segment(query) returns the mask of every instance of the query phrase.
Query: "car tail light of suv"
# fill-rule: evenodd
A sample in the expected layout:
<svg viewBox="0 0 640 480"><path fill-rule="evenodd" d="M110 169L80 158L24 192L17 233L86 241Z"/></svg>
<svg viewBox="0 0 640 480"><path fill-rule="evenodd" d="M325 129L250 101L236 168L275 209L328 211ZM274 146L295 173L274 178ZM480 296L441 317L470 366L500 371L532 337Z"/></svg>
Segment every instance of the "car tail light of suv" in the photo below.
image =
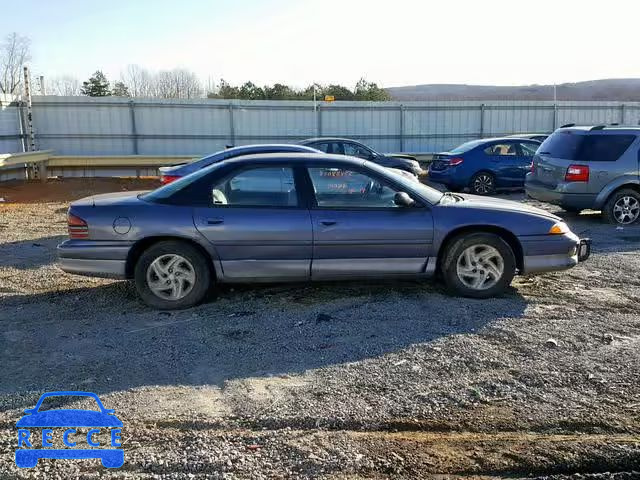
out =
<svg viewBox="0 0 640 480"><path fill-rule="evenodd" d="M86 222L81 218L69 212L68 215L68 231L70 239L87 239L89 235L88 226Z"/></svg>
<svg viewBox="0 0 640 480"><path fill-rule="evenodd" d="M589 182L589 166L585 165L579 165L571 164L567 169L565 176L565 181L570 182Z"/></svg>
<svg viewBox="0 0 640 480"><path fill-rule="evenodd" d="M162 185L165 185L170 183L181 178L181 176L171 175L162 175L160 180Z"/></svg>

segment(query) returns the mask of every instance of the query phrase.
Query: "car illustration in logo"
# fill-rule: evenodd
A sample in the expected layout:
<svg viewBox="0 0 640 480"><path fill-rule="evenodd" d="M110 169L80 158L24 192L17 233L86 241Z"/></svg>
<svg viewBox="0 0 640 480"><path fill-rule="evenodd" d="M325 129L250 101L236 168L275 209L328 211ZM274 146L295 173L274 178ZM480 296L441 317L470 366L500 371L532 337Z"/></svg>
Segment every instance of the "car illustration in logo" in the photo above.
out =
<svg viewBox="0 0 640 480"><path fill-rule="evenodd" d="M18 467L25 468L35 467L39 459L44 458L67 459L84 459L99 458L103 466L109 468L117 468L122 466L124 462L124 452L122 448L95 448L101 446L95 437L101 433L101 428L110 430L110 447L122 447L120 434L123 423L114 415L115 411L111 409L106 409L95 393L76 391L47 392L41 396L34 408L25 410L26 415L20 418L16 424L18 428L18 448L15 452L15 462ZM93 398L101 411L77 409L54 409L39 411L44 400L49 397L65 397L63 396L86 397ZM46 447L53 447L53 428L65 428L63 436L64 445L71 448L56 449ZM89 427L86 437L87 444L93 448L74 448L82 437L75 429L79 427ZM32 429L41 429L41 444L43 448L31 448L39 442Z"/></svg>

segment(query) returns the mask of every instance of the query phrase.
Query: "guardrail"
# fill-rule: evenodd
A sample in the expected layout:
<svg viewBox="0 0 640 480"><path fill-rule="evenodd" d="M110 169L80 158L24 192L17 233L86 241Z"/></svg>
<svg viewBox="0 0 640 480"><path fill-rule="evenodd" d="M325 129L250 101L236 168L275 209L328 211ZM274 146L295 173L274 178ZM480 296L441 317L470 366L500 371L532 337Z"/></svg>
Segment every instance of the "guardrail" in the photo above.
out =
<svg viewBox="0 0 640 480"><path fill-rule="evenodd" d="M0 181L13 180L39 180L43 182L50 177L134 177L157 176L159 167L188 162L196 158L190 155L169 156L147 155L93 156L81 156L57 155L51 150L24 153L6 154L0 155ZM431 155L415 155L420 163L429 163Z"/></svg>

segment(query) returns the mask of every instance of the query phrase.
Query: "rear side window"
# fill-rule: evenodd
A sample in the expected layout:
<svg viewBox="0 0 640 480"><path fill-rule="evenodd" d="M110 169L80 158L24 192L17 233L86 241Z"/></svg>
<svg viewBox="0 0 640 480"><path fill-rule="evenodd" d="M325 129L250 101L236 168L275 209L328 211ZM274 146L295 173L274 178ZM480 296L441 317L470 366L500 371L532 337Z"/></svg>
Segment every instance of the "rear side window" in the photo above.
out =
<svg viewBox="0 0 640 480"><path fill-rule="evenodd" d="M593 134L589 135L577 134L571 131L561 131L553 134L539 147L538 152L558 158L586 162L600 161L611 162L618 160L622 154L626 151L636 138L634 135L622 134Z"/></svg>
<svg viewBox="0 0 640 480"><path fill-rule="evenodd" d="M211 201L214 206L246 206L269 207L286 207L297 206L297 196L292 168L270 167L259 167L239 171L213 185L211 191Z"/></svg>

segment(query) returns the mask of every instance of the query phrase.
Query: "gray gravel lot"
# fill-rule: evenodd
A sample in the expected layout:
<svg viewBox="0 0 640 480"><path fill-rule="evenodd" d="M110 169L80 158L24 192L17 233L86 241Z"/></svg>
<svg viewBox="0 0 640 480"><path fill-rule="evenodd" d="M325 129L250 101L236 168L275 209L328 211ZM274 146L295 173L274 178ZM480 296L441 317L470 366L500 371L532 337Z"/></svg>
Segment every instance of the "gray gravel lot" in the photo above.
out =
<svg viewBox="0 0 640 480"><path fill-rule="evenodd" d="M431 474L577 478L573 474L616 472L619 479L633 478L640 465L640 226L620 229L602 223L597 214L572 215L559 211L574 230L594 239L593 257L571 271L516 279L510 292L502 298L481 301L448 296L437 282L387 282L223 287L201 306L181 312L158 312L141 305L129 283L67 275L54 267L55 246L66 234L66 203L57 203L0 205L0 478L247 478L300 477L349 478L423 477ZM72 389L94 391L124 421L125 467L109 472L96 461L41 461L36 469L20 470L13 463L17 419L44 391ZM510 199L525 201L523 194L509 194Z"/></svg>

